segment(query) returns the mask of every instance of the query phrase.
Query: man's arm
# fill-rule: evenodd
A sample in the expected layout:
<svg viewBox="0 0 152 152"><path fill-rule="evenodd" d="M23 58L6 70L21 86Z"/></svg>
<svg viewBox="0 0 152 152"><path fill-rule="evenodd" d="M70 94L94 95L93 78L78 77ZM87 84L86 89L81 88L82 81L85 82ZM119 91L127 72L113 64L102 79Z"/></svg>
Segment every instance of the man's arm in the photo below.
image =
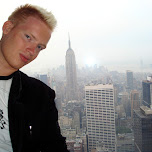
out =
<svg viewBox="0 0 152 152"><path fill-rule="evenodd" d="M51 90L49 90L49 95L50 99L48 103L47 101L46 107L44 109L45 111L43 112L47 115L45 115L47 118L47 122L44 123L47 123L43 125L46 125L46 131L44 131L44 135L43 135L46 140L44 139L45 142L43 146L44 151L41 152L50 152L52 150L54 152L70 152L67 150L66 139L66 138L61 135L60 126L59 128L58 119L58 112L54 102L55 94L54 90L49 89Z"/></svg>

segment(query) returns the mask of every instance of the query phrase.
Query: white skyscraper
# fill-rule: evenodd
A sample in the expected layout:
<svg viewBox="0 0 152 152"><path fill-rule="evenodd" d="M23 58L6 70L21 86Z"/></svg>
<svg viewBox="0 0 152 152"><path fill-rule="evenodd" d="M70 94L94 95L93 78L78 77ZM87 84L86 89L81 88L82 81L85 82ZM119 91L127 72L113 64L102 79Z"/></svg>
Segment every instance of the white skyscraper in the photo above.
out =
<svg viewBox="0 0 152 152"><path fill-rule="evenodd" d="M93 149L97 147L99 142L107 149L108 149L108 152L116 152L116 140L115 123L115 119L114 100L114 88L112 84L101 84L97 85L85 86L85 90L86 110L87 124L88 140L88 144L89 152Z"/></svg>

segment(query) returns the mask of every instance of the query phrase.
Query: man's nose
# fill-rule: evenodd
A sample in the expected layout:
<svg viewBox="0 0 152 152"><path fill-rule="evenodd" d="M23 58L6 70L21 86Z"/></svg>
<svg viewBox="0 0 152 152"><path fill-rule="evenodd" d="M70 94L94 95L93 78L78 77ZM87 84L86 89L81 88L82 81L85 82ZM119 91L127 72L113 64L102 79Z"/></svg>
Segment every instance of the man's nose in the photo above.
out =
<svg viewBox="0 0 152 152"><path fill-rule="evenodd" d="M32 44L27 47L27 51L29 52L31 56L35 54L36 50L36 44Z"/></svg>

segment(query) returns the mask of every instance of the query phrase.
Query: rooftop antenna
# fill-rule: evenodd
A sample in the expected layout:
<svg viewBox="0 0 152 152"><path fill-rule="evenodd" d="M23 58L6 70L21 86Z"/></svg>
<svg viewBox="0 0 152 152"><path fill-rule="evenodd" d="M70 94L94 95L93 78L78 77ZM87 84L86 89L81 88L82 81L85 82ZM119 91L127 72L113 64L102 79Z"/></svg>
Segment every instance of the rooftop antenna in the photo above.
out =
<svg viewBox="0 0 152 152"><path fill-rule="evenodd" d="M69 42L69 47L71 50L71 43L70 38L70 34L68 32Z"/></svg>

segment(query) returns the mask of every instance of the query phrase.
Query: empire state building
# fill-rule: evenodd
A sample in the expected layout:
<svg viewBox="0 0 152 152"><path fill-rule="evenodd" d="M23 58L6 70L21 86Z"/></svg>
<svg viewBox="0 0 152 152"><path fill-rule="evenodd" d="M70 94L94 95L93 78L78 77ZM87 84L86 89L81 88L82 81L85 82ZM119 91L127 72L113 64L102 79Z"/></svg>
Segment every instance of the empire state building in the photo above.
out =
<svg viewBox="0 0 152 152"><path fill-rule="evenodd" d="M77 100L77 79L76 64L75 56L74 52L71 48L71 44L70 39L69 37L69 47L66 53L66 100L68 101L73 100Z"/></svg>

